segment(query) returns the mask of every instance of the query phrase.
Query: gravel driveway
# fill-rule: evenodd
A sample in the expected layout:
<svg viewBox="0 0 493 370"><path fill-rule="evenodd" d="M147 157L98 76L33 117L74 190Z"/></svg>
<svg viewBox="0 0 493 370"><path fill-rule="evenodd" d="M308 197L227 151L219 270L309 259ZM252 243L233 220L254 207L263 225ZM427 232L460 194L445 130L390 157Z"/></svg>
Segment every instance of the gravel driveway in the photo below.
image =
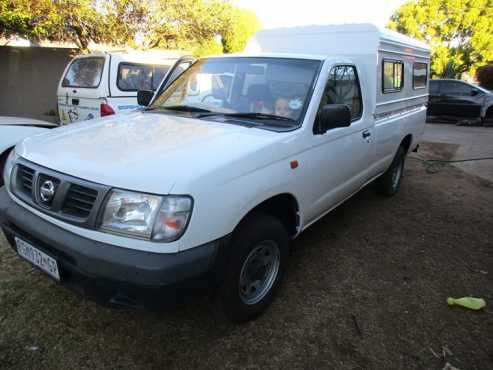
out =
<svg viewBox="0 0 493 370"><path fill-rule="evenodd" d="M381 198L369 187L314 225L294 242L291 261L284 284L272 307L258 320L242 326L232 326L214 315L207 299L174 312L158 314L116 311L100 307L82 299L48 279L16 256L0 237L0 367L20 369L34 368L55 369L78 368L93 369L238 368L421 369L443 369L448 363L460 369L492 369L493 362L493 183L461 171L458 167L446 166L434 174L426 172L419 161L408 159L401 192L393 199ZM445 305L447 296L480 295L490 304L482 313ZM420 156L452 158L459 146L449 144L424 144Z"/></svg>
<svg viewBox="0 0 493 370"><path fill-rule="evenodd" d="M424 137L424 140L431 142L455 144L459 146L452 159L456 160L460 159L484 157L493 157L493 127L470 127L447 124L427 124ZM476 161L457 164L461 169L476 176L478 176L493 182L493 159L486 161Z"/></svg>

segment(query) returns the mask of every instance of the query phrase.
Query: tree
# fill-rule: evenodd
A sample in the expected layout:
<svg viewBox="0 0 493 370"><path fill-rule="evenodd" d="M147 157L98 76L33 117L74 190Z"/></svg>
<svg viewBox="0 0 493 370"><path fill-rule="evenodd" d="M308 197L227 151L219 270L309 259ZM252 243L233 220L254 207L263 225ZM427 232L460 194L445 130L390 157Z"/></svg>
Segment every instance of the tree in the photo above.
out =
<svg viewBox="0 0 493 370"><path fill-rule="evenodd" d="M105 32L104 42L121 46L127 45L133 47L137 47L135 40L137 34L145 34L146 30L146 23L149 11L147 2L140 0L107 0L100 3L98 11L103 14L103 24L99 25L104 28Z"/></svg>
<svg viewBox="0 0 493 370"><path fill-rule="evenodd" d="M87 50L90 42L103 43L120 46L124 45L149 49L157 47L188 50L198 55L223 52L223 47L227 51L237 51L243 48L247 40L258 27L258 22L254 14L236 8L228 0L42 0L0 0L0 37L8 38L15 35L34 41L45 40L73 42L81 49Z"/></svg>
<svg viewBox="0 0 493 370"><path fill-rule="evenodd" d="M493 64L489 64L487 65L479 68L476 74L476 77L479 82L480 85L485 88L491 90L493 90Z"/></svg>
<svg viewBox="0 0 493 370"><path fill-rule="evenodd" d="M14 1L4 0L0 0L0 37L7 38L14 36L20 36L25 37L31 40L37 40L48 36L47 26L52 23L56 15L53 11L50 1L41 1L20 0Z"/></svg>
<svg viewBox="0 0 493 370"><path fill-rule="evenodd" d="M169 48L192 49L198 45L210 43L216 35L220 34L223 29L224 21L224 9L227 3L215 0L210 1L198 0L149 0L149 7L148 18L146 24L146 33L144 39L144 48L151 48L158 47Z"/></svg>
<svg viewBox="0 0 493 370"><path fill-rule="evenodd" d="M493 59L493 0L414 0L406 3L399 8L391 18L388 27L410 36L427 42L432 48L432 61L431 68L433 74L438 76L449 75L459 75L464 72L474 73L478 67Z"/></svg>
<svg viewBox="0 0 493 370"><path fill-rule="evenodd" d="M230 53L239 52L243 50L249 40L260 28L260 24L254 12L237 8L231 8L231 15L229 21L229 26L222 36L222 41L225 53Z"/></svg>
<svg viewBox="0 0 493 370"><path fill-rule="evenodd" d="M98 41L103 38L103 33L98 31L98 27L101 22L101 18L89 0L53 0L0 0L0 36L4 37L17 36L24 37L32 41L38 41L43 39L75 42L80 48L85 49L91 40Z"/></svg>

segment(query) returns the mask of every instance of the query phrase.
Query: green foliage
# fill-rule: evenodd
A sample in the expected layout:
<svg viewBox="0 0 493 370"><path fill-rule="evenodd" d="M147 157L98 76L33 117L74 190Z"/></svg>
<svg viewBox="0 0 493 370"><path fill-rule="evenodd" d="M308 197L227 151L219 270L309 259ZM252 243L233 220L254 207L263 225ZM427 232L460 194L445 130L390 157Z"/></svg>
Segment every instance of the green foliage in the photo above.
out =
<svg viewBox="0 0 493 370"><path fill-rule="evenodd" d="M135 36L140 33L143 34L146 32L145 27L148 16L148 7L146 2L139 0L107 0L99 3L101 3L99 11L105 16L103 22L100 26L104 28L105 36L104 38L107 43L123 46L124 44L135 48Z"/></svg>
<svg viewBox="0 0 493 370"><path fill-rule="evenodd" d="M207 40L195 45L191 48L191 52L196 56L200 57L205 56L218 54L222 54L223 52L223 46L219 42L214 39L209 39L211 40Z"/></svg>
<svg viewBox="0 0 493 370"><path fill-rule="evenodd" d="M493 64L491 64L481 67L477 70L476 77L479 82L480 85L485 88L491 90L493 90Z"/></svg>
<svg viewBox="0 0 493 370"><path fill-rule="evenodd" d="M72 42L82 49L87 49L90 42L105 43L119 46L124 45L146 49L158 48L184 49L200 55L223 53L223 47L226 52L239 51L245 46L247 40L259 27L257 19L253 13L238 9L226 0L48 0L0 0L0 37L21 36L35 41L43 39ZM141 39L138 44L136 38Z"/></svg>
<svg viewBox="0 0 493 370"><path fill-rule="evenodd" d="M235 8L233 8L231 14L230 25L224 34L222 39L225 53L233 53L242 51L246 45L247 41L260 29L260 24L255 14L255 13L246 10Z"/></svg>
<svg viewBox="0 0 493 370"><path fill-rule="evenodd" d="M36 1L24 0L0 0L0 37L9 37L13 35L21 35L30 39L36 40L42 37L48 36L48 28L50 28L56 15L51 6L51 1L45 0Z"/></svg>
<svg viewBox="0 0 493 370"><path fill-rule="evenodd" d="M149 9L145 42L145 47L150 48L156 47L189 49L199 44L208 43L215 35L219 34L223 31L225 22L224 12L228 4L222 1L186 0L149 0Z"/></svg>
<svg viewBox="0 0 493 370"><path fill-rule="evenodd" d="M399 8L391 18L388 27L416 38L427 42L432 48L432 74L439 76L456 76L467 71L474 73L477 68L493 59L493 0L413 0L406 3Z"/></svg>

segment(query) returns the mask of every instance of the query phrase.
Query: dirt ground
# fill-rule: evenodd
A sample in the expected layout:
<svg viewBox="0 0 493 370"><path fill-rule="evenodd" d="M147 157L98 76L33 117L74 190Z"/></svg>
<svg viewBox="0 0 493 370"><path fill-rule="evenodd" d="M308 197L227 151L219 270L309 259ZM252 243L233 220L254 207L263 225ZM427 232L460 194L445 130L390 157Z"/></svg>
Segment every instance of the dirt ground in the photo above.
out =
<svg viewBox="0 0 493 370"><path fill-rule="evenodd" d="M395 198L381 198L369 187L313 226L293 243L292 257L282 289L270 309L259 320L240 326L234 326L218 319L212 312L208 300L203 300L174 312L158 314L116 311L100 307L75 295L50 280L21 260L0 239L0 367L20 369L36 368L55 369L78 368L98 369L105 368L264 368L393 369L444 369L453 366L459 369L493 369L493 183L467 174L456 167L446 166L435 174L427 173L420 161L408 159L401 191ZM490 304L481 313L445 305L447 296L481 296ZM450 158L458 147L450 144L422 145L420 156Z"/></svg>

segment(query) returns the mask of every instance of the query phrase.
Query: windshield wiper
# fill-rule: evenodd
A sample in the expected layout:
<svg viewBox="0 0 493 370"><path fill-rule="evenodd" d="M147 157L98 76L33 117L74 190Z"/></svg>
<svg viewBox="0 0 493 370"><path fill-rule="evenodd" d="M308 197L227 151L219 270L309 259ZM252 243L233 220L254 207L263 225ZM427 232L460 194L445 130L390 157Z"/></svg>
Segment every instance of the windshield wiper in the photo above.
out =
<svg viewBox="0 0 493 370"><path fill-rule="evenodd" d="M213 112L208 113L200 114L196 117L201 118L213 116L222 116L236 118L256 119L261 120L266 120L281 121L293 123L296 123L296 120L286 117L270 114L265 113L245 112L229 113Z"/></svg>
<svg viewBox="0 0 493 370"><path fill-rule="evenodd" d="M210 110L194 106L188 105L176 105L172 106L159 106L146 108L145 111L162 110L168 110L185 112L204 113L213 113Z"/></svg>

